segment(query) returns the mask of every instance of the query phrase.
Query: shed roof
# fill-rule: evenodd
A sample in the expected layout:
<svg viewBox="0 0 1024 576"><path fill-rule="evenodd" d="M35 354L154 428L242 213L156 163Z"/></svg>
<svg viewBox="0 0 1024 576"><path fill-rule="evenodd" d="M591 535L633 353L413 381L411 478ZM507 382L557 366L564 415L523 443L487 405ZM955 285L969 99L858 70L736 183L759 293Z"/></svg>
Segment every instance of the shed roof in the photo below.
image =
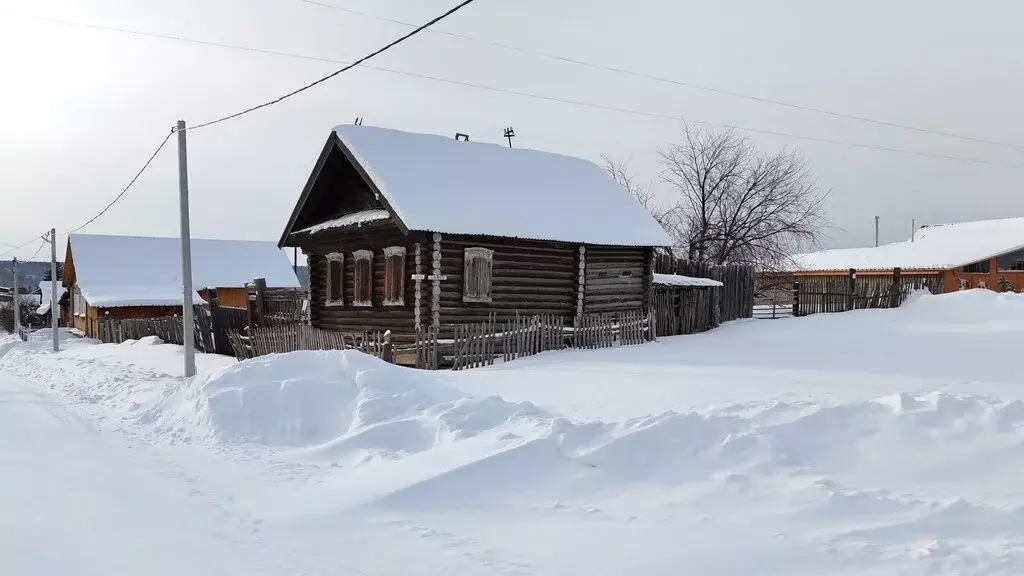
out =
<svg viewBox="0 0 1024 576"><path fill-rule="evenodd" d="M90 235L74 234L69 237L69 261L73 266L74 280L90 305L103 307L182 305L180 243L178 238ZM191 244L193 286L198 290L208 287L240 287L257 277L265 278L269 287L299 287L299 282L286 255L272 242L254 241L192 239Z"/></svg>
<svg viewBox="0 0 1024 576"><path fill-rule="evenodd" d="M861 270L883 270L899 267L905 270L939 270L955 268L1024 248L1024 217L953 223L923 227L916 232L914 239L875 247L825 250L818 252L794 255L794 271L824 271L856 269Z"/></svg>
<svg viewBox="0 0 1024 576"><path fill-rule="evenodd" d="M721 287L725 285L721 282L713 279L692 277L680 275L655 273L653 276L653 283L658 285L688 287Z"/></svg>
<svg viewBox="0 0 1024 576"><path fill-rule="evenodd" d="M500 236L604 245L641 246L668 246L674 243L664 230L630 194L596 164L579 158L526 149L512 149L498 144L457 141L453 138L365 126L345 125L333 129L341 145L352 155L406 229L458 234Z"/></svg>

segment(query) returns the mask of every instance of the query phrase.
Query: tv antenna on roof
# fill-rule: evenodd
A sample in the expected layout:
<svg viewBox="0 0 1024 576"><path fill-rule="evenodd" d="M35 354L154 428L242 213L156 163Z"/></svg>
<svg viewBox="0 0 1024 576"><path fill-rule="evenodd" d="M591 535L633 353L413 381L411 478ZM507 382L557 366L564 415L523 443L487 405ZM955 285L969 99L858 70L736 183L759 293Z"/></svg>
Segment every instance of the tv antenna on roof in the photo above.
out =
<svg viewBox="0 0 1024 576"><path fill-rule="evenodd" d="M516 135L514 129L511 127L506 127L504 130L504 137L508 139L509 147L512 148L512 140Z"/></svg>
<svg viewBox="0 0 1024 576"><path fill-rule="evenodd" d="M457 141L459 140L467 142L469 141L469 136L468 134L460 133L456 133L455 138Z"/></svg>
<svg viewBox="0 0 1024 576"><path fill-rule="evenodd" d="M354 125L360 126L363 125L363 117L356 117L355 122L354 120Z"/></svg>

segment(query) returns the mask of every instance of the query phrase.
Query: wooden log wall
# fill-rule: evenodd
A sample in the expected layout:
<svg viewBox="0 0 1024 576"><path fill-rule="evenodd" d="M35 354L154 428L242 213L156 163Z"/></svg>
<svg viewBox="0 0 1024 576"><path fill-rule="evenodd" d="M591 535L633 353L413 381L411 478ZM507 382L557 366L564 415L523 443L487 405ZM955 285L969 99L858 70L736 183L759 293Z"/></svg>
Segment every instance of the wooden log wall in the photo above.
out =
<svg viewBox="0 0 1024 576"><path fill-rule="evenodd" d="M406 281L405 304L401 306L384 306L384 294L385 258L382 250L389 246L403 246L407 247L406 270L407 279L415 272L416 244L432 247L425 233L403 234L393 223L378 226L368 226L364 229L317 235L316 240L302 247L309 258L310 294L311 306L310 321L313 326L329 330L355 332L392 331L394 342L410 344L416 340L415 319L416 283ZM371 307L353 307L355 273L352 253L357 250L373 250L373 295ZM344 253L343 292L344 306L326 306L327 263L326 255L334 252Z"/></svg>
<svg viewBox="0 0 1024 576"><path fill-rule="evenodd" d="M514 319L517 312L522 315L550 314L570 318L575 314L578 300L579 254L577 245L499 238L445 235L441 244L441 274L445 277L440 283L440 315L442 338L451 338L453 334L451 325L487 321L494 313L498 322ZM464 250L472 247L481 247L493 250L491 302L463 302Z"/></svg>
<svg viewBox="0 0 1024 576"><path fill-rule="evenodd" d="M649 273L648 248L588 246L586 252L586 264L584 309L587 314L625 310L644 309L646 299L645 294L648 285L647 278Z"/></svg>

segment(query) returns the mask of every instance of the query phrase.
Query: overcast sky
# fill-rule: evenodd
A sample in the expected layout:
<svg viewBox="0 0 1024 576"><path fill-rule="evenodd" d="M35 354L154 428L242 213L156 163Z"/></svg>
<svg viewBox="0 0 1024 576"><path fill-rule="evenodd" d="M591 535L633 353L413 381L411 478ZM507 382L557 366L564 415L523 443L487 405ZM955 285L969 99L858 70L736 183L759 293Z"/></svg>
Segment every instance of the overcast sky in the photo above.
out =
<svg viewBox="0 0 1024 576"><path fill-rule="evenodd" d="M29 19L32 15L340 60L353 60L408 31L404 27L294 0L53 0L0 6L0 109L4 110L0 142L0 243L20 243L53 226L62 232L80 224L115 197L179 117L193 125L272 98L338 68L334 64L88 29ZM835 3L816 0L630 0L479 0L438 27L482 39L745 94L1023 146L1024 44L1019 32L1024 6L1016 1L903 0ZM997 165L928 158L786 137L750 134L766 152L790 146L806 156L821 186L831 191L828 247L865 245L873 241L873 215L881 216L882 242L908 237L911 224L1024 215L1023 169L1024 151L899 130L596 70L436 33L425 33L372 62L374 66L557 98L742 127L883 147L986 160ZM515 145L598 159L603 154L629 159L641 177L657 179L656 148L677 138L681 121L572 105L368 69L354 70L282 104L189 135L192 232L197 237L276 240L332 126L363 116L366 124L439 134L469 133L475 141L501 141L503 126L516 128ZM175 146L169 145L126 197L85 232L176 236L178 216ZM317 0L386 17L421 23L453 6L454 0ZM34 243L16 254L27 259L39 245Z"/></svg>

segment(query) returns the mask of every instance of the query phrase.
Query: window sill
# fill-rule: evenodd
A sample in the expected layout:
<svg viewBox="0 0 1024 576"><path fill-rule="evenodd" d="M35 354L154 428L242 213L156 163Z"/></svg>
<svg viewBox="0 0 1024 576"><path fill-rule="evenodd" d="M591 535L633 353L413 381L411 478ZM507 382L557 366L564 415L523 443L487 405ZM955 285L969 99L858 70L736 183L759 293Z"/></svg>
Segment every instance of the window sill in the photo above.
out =
<svg viewBox="0 0 1024 576"><path fill-rule="evenodd" d="M464 303L492 303L494 299L490 298L468 298L464 297L463 300Z"/></svg>
<svg viewBox="0 0 1024 576"><path fill-rule="evenodd" d="M343 307L344 305L344 301L325 301L325 306L330 308Z"/></svg>
<svg viewBox="0 0 1024 576"><path fill-rule="evenodd" d="M398 307L405 306L405 302L403 298L402 300L397 300L393 301L385 300L383 303L384 306L389 307Z"/></svg>
<svg viewBox="0 0 1024 576"><path fill-rule="evenodd" d="M354 307L365 308L371 308L372 306L372 302L353 302L352 306Z"/></svg>

